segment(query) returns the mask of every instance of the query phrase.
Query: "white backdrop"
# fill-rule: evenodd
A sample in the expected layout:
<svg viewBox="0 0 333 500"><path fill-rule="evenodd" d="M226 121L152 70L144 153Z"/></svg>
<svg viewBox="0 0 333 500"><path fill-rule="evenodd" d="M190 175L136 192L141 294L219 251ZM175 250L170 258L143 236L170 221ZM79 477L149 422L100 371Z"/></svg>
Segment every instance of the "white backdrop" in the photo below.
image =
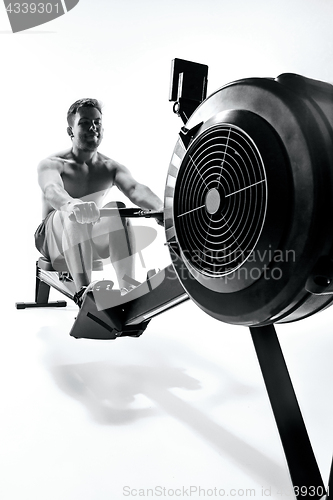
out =
<svg viewBox="0 0 333 500"><path fill-rule="evenodd" d="M122 339L113 344L77 343L67 336L75 311L74 305L62 312L14 310L14 301L33 299L35 252L32 235L40 219L40 195L35 168L41 158L67 147L66 112L71 103L81 97L96 97L104 102L104 139L100 150L129 167L136 178L147 184L162 197L167 169L181 123L168 101L171 60L177 57L209 65L208 94L234 79L256 76L274 77L286 71L333 82L332 0L82 0L67 14L47 24L24 32L12 35L5 10L0 5L1 100L2 224L2 352L0 356L0 383L4 409L0 410L2 486L4 499L96 499L123 498L122 484L156 484L153 479L170 486L202 479L209 487L250 488L254 483L259 497L261 485L268 488L274 475L271 460L279 465L277 475L284 486L288 483L286 467L247 332L243 328L220 325L189 303L155 319L145 336L134 344ZM333 406L330 392L332 373L330 357L332 311L327 311L309 320L278 328L325 481L328 475L332 440L331 423ZM122 389L130 400L137 390L133 413L139 408L150 414L150 427L139 418L133 427L122 425L127 415L119 398ZM149 267L163 267L168 260L161 228L157 240L145 256ZM119 423L114 415L105 421L94 416L96 393L102 402L112 396L119 406ZM150 390L132 389L134 363L142 366L142 377L162 379L160 385L142 384ZM71 384L83 384L91 396L86 398L69 384L65 390L61 382L79 365ZM161 366L180 384L174 392L165 392ZM218 376L229 389L220 396L230 402L222 408L218 401ZM207 392L199 404L190 390L201 385ZM154 436L143 448L135 445L138 434ZM83 461L82 456L96 457L98 467ZM171 367L178 362L185 374L178 376ZM195 414L195 406L202 404L208 414ZM157 423L154 419L155 404L163 415ZM110 373L113 386L108 385L105 373ZM109 438L108 452L102 447ZM118 455L110 457L114 445Z"/></svg>
<svg viewBox="0 0 333 500"><path fill-rule="evenodd" d="M283 72L293 72L333 82L331 21L333 6L328 0L234 1L214 0L200 1L196 0L159 2L145 0L101 1L80 0L79 4L67 14L45 25L13 35L10 31L5 9L0 9L0 31L3 103L2 107L1 134L4 141L3 160L5 180L3 193L11 213L10 218L5 217L5 233L13 232L13 219L16 239L25 245L25 253L29 252L31 235L40 217L40 194L36 179L36 165L44 157L69 146L65 116L69 105L78 98L85 96L98 97L104 104L105 135L101 151L128 166L139 180L148 183L162 198L168 165L181 123L172 112L172 104L168 102L171 60L176 57L209 64L208 94L234 79L256 76L276 76ZM32 260L25 261L20 248L18 258L24 265ZM11 255L16 255L17 245L12 245Z"/></svg>

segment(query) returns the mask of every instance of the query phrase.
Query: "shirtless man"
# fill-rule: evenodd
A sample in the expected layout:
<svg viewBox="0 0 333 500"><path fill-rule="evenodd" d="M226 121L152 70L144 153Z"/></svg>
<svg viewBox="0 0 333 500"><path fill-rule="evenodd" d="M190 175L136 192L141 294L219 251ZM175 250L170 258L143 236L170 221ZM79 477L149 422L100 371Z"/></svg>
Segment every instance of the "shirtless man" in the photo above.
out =
<svg viewBox="0 0 333 500"><path fill-rule="evenodd" d="M75 284L77 303L91 281L92 258L110 258L115 270L120 288L125 292L129 283L124 280L124 276L134 277L134 238L129 221L116 216L99 219L99 210L103 205L103 201L112 186L117 186L129 199L134 204L143 209L163 210L163 202L148 187L136 181L127 168L97 151L103 136L101 103L94 99L80 99L69 108L67 115L68 126L67 131L72 141L71 148L42 160L38 166L38 179L43 195L43 221L35 233L36 248L52 262L55 268L57 262L65 262ZM73 212L75 216L69 217Z"/></svg>

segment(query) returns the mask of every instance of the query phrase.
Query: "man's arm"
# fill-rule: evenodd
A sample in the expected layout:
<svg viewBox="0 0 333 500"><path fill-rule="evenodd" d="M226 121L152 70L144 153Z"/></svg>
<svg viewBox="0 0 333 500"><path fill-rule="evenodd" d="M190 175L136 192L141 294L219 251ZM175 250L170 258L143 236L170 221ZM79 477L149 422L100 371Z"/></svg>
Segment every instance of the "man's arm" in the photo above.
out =
<svg viewBox="0 0 333 500"><path fill-rule="evenodd" d="M60 210L69 214L74 212L77 222L82 223L87 223L96 221L99 217L99 210L94 202L83 202L82 200L71 197L64 187L63 181L60 174L62 166L60 161L50 158L41 161L38 166L38 181L45 198L52 207L58 210Z"/></svg>
<svg viewBox="0 0 333 500"><path fill-rule="evenodd" d="M156 194L151 191L149 187L136 181L132 176L129 170L125 167L123 165L117 164L115 173L114 182L117 187L136 205L143 209L150 209L159 211L163 211L163 202Z"/></svg>
<svg viewBox="0 0 333 500"><path fill-rule="evenodd" d="M60 209L68 204L68 202L80 201L81 200L76 200L70 196L64 188L64 185L60 174L61 170L61 166L60 162L54 159L48 158L39 163L37 171L38 171L38 182L41 188L45 198L53 208L60 210Z"/></svg>

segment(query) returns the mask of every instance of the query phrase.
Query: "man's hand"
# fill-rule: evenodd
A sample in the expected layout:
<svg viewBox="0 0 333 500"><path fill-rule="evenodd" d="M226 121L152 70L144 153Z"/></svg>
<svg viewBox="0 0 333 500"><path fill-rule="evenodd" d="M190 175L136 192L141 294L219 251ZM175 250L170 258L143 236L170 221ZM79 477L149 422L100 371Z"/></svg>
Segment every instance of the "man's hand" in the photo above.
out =
<svg viewBox="0 0 333 500"><path fill-rule="evenodd" d="M94 201L88 202L84 202L80 200L75 200L72 202L67 204L66 208L66 212L70 213L70 219L76 221L81 224L93 223L97 221L100 216L100 212L97 206Z"/></svg>

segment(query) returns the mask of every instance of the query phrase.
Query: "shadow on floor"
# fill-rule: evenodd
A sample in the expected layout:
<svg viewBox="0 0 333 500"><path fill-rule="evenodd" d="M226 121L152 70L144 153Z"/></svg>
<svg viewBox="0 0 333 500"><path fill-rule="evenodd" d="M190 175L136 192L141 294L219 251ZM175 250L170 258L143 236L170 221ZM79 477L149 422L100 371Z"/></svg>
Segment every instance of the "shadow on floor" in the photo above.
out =
<svg viewBox="0 0 333 500"><path fill-rule="evenodd" d="M56 363L57 356L47 355L44 359L46 366L58 387L69 396L82 404L96 422L102 425L126 425L144 418L154 418L166 414L176 419L202 438L219 453L226 456L239 467L264 484L278 488L282 491L289 491L290 483L286 470L267 456L210 418L207 414L204 402L193 404L174 394L173 389L179 388L191 391L199 391L202 387L201 381L186 374L186 369L172 364L172 357L165 356L163 362L160 356L150 364L123 364L107 361L76 363ZM223 400L231 397L231 391L226 386L226 390L219 388L219 394L214 395L214 400ZM47 342L48 355L52 349L52 336L42 330L39 335ZM241 386L238 391L238 398L245 391ZM141 399L137 405L138 399L144 395L144 404ZM219 367L221 379L224 369ZM239 381L234 381L233 385L237 387ZM195 354L197 364L199 355ZM191 354L187 353L189 359Z"/></svg>

